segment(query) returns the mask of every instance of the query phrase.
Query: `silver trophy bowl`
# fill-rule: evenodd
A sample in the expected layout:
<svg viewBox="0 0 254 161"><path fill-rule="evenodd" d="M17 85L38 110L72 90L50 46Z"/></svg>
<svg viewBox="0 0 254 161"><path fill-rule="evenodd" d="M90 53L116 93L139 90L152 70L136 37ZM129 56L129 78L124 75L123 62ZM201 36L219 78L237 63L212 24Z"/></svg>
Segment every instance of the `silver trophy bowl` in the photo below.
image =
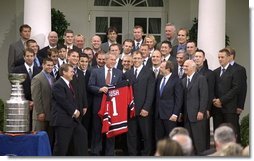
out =
<svg viewBox="0 0 254 161"><path fill-rule="evenodd" d="M29 104L27 100L25 100L24 95L22 83L24 82L27 76L28 75L24 73L18 74L20 73L10 73L8 77L10 82L12 85L11 94L10 99L6 101L6 105L4 111L4 132L13 133L18 133L29 132L29 122L30 118L29 111Z"/></svg>

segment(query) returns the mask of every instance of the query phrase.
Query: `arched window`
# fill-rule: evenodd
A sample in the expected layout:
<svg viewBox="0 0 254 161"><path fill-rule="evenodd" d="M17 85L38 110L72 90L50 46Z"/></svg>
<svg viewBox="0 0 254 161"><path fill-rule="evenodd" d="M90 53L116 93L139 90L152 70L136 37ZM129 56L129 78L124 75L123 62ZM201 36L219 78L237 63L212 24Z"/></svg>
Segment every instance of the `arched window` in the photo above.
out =
<svg viewBox="0 0 254 161"><path fill-rule="evenodd" d="M95 0L94 2L94 6L126 6L143 7L163 7L163 0Z"/></svg>

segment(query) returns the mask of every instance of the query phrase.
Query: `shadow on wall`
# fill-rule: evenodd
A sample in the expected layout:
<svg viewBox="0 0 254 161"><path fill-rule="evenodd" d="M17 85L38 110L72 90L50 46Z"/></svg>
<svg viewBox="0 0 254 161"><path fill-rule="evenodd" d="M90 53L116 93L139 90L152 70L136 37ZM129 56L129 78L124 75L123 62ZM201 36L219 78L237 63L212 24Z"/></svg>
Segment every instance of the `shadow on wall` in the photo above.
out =
<svg viewBox="0 0 254 161"><path fill-rule="evenodd" d="M8 79L8 72L7 68L8 62L8 55L9 45L19 39L19 26L22 24L16 24L20 21L18 20L22 20L23 23L23 13L22 13L17 17L14 16L10 18L12 19L5 20L4 19L2 23L5 23L5 25L1 25L1 28L2 32L0 32L1 36L0 41L1 39L0 46L0 76L1 74L0 81L0 97L4 102L8 99L10 95L11 85Z"/></svg>

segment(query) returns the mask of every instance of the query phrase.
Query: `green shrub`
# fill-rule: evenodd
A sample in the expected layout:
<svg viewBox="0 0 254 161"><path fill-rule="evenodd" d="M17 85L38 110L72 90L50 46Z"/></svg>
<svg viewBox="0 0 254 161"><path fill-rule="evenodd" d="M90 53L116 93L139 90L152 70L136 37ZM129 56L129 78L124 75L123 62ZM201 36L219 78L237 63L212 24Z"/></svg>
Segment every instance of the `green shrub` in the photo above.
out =
<svg viewBox="0 0 254 161"><path fill-rule="evenodd" d="M245 146L249 145L249 114L245 116L244 116L241 121L240 129L241 135L241 143L244 148Z"/></svg>

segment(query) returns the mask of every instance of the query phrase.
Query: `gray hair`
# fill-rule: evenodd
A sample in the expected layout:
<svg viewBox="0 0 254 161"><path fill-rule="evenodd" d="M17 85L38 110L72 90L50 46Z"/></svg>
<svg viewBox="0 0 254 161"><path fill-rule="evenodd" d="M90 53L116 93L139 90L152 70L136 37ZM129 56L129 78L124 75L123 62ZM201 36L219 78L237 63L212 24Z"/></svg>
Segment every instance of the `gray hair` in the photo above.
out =
<svg viewBox="0 0 254 161"><path fill-rule="evenodd" d="M214 138L215 142L221 144L225 144L231 142L235 142L236 140L236 136L234 131L231 127L227 126L220 126L222 127L218 127L215 131L214 134Z"/></svg>
<svg viewBox="0 0 254 161"><path fill-rule="evenodd" d="M176 134L172 137L172 141L173 140L177 141L180 145L182 149L185 156L188 156L192 154L193 147L192 144L192 140L189 135L183 134Z"/></svg>

